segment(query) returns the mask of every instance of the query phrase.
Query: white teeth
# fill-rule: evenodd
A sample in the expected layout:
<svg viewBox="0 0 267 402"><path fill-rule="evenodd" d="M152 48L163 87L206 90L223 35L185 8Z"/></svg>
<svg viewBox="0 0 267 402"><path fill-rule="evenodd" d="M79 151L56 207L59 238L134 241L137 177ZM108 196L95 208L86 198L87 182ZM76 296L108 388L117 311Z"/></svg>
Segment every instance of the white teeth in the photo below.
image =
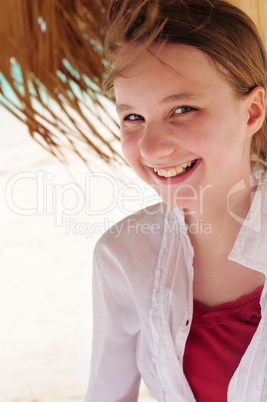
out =
<svg viewBox="0 0 267 402"><path fill-rule="evenodd" d="M173 169L170 169L167 173L165 177L172 177L176 176L177 173L175 169L171 168Z"/></svg>
<svg viewBox="0 0 267 402"><path fill-rule="evenodd" d="M186 168L191 166L192 165L192 161L190 161L177 166L175 168L167 169L162 169L154 168L154 170L159 176L164 177L174 177L184 172L185 172Z"/></svg>

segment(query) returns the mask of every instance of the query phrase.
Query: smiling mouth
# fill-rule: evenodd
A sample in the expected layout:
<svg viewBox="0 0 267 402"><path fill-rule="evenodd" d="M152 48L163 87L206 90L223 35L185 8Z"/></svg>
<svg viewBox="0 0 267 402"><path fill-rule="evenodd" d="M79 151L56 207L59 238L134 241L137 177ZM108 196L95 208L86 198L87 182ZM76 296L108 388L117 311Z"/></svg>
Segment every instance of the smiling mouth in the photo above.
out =
<svg viewBox="0 0 267 402"><path fill-rule="evenodd" d="M154 169L155 172L158 176L168 178L179 176L183 174L193 168L197 162L197 159L190 161L176 166L176 167L166 169L162 168L159 169L155 168Z"/></svg>

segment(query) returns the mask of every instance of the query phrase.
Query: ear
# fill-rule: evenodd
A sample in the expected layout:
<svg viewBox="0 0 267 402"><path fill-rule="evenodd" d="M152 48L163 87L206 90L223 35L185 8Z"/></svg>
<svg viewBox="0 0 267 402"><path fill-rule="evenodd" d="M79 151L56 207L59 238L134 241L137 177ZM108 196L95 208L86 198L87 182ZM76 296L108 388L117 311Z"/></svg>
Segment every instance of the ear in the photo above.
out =
<svg viewBox="0 0 267 402"><path fill-rule="evenodd" d="M258 131L259 131L264 121L265 117L266 110L265 105L265 91L262 87L258 86L253 89L249 94L247 98L247 108L248 116L247 125L248 130L247 132L249 138Z"/></svg>

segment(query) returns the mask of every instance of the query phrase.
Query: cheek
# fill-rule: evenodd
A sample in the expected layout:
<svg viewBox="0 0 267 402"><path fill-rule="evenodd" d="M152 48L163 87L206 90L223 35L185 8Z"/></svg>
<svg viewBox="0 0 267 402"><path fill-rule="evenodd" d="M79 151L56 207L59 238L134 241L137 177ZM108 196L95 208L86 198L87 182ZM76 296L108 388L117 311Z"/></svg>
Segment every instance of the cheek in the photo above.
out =
<svg viewBox="0 0 267 402"><path fill-rule="evenodd" d="M132 137L124 136L122 133L121 138L121 144L122 152L126 160L131 166L135 166L137 162L139 159L139 150L137 141Z"/></svg>

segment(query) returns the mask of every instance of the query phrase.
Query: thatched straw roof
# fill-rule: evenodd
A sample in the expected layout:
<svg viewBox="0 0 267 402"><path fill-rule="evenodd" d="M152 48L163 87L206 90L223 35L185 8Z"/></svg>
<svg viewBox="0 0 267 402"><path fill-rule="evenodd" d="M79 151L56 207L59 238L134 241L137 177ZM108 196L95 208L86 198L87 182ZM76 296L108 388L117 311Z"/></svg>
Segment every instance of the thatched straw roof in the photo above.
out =
<svg viewBox="0 0 267 402"><path fill-rule="evenodd" d="M0 0L0 46L1 50L0 67L0 102L28 126L30 134L46 148L62 160L64 160L64 148L74 149L82 159L89 159L91 150L108 162L122 161L117 151L118 129L108 108L107 96L103 95L100 88L100 82L105 69L103 46L105 33L107 9L111 0ZM258 25L266 39L267 4L266 0L229 0L248 12ZM15 94L11 95L6 83L7 81Z"/></svg>
<svg viewBox="0 0 267 402"><path fill-rule="evenodd" d="M108 118L101 93L99 83L105 70L103 52L103 42L105 34L106 17L109 0L0 0L0 45L1 51L0 70L3 75L0 79L0 102L16 116L27 124L31 135L60 159L64 159L64 148L72 148L83 158L89 159L88 149L92 150L107 161L121 160L116 151L117 134L116 123L112 122L112 117ZM7 87L6 80L14 92L11 96L11 89ZM103 120L101 125L95 122Z"/></svg>

